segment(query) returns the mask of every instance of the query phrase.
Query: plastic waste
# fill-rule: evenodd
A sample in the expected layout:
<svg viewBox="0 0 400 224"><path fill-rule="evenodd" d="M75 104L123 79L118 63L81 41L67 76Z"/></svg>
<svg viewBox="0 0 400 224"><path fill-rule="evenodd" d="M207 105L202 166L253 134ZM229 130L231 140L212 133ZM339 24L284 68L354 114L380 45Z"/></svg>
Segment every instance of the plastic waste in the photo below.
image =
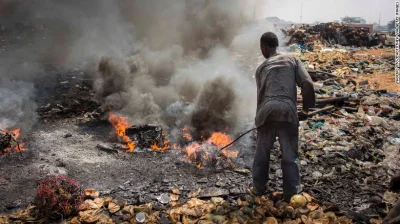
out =
<svg viewBox="0 0 400 224"><path fill-rule="evenodd" d="M376 114L374 108L375 107L370 106L368 109L367 113L369 114L367 115L374 116Z"/></svg>
<svg viewBox="0 0 400 224"><path fill-rule="evenodd" d="M322 122L317 122L312 125L312 130L314 130L318 128L320 128L325 124Z"/></svg>
<svg viewBox="0 0 400 224"><path fill-rule="evenodd" d="M389 141L389 142L395 145L398 144L400 144L400 138L394 138L390 136L386 139Z"/></svg>
<svg viewBox="0 0 400 224"><path fill-rule="evenodd" d="M167 204L171 201L171 197L170 199L169 195L164 193L165 194L161 194L158 198L157 196L158 201L162 203L163 204Z"/></svg>
<svg viewBox="0 0 400 224"><path fill-rule="evenodd" d="M358 93L354 93L350 94L350 97L353 98L358 98Z"/></svg>
<svg viewBox="0 0 400 224"><path fill-rule="evenodd" d="M339 129L338 132L339 136L340 136L347 134L343 131Z"/></svg>
<svg viewBox="0 0 400 224"><path fill-rule="evenodd" d="M361 118L363 118L365 115L365 113L362 106L360 106L357 112L357 115Z"/></svg>
<svg viewBox="0 0 400 224"><path fill-rule="evenodd" d="M314 171L312 174L312 178L314 179L318 179L322 177L324 175L322 173L318 171Z"/></svg>
<svg viewBox="0 0 400 224"><path fill-rule="evenodd" d="M142 223L144 223L146 219L146 216L144 212L140 212L138 213L137 213L135 218L137 222Z"/></svg>
<svg viewBox="0 0 400 224"><path fill-rule="evenodd" d="M366 117L370 124L374 126L380 126L386 128L388 128L388 124L386 120L383 118L375 116L370 116L366 115Z"/></svg>

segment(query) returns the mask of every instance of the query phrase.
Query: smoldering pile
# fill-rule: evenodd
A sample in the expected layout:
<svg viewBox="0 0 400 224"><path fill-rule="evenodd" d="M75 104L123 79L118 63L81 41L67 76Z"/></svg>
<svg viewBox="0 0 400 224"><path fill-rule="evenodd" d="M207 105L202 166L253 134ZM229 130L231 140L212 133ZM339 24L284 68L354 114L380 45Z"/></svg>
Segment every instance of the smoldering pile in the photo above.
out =
<svg viewBox="0 0 400 224"><path fill-rule="evenodd" d="M12 81L6 77L0 78L0 130L4 130L17 128L21 128L24 130L29 130L35 122L37 116L35 112L37 106L33 101L32 97L34 92L34 88L32 84L27 82L19 81Z"/></svg>
<svg viewBox="0 0 400 224"><path fill-rule="evenodd" d="M178 26L177 30L171 31L179 34L177 41L163 47L151 44L159 42L155 37L151 37L146 41L138 40L130 47L129 54L122 56L101 56L88 65L89 72L95 79L93 87L95 92L95 99L110 108L113 112L126 116L133 125L151 124L161 124L172 142L177 142L181 136L181 131L184 127L188 127L194 139L209 138L213 132L227 131L232 133L253 119L255 100L255 92L253 81L250 76L241 72L235 63L228 49L236 33L240 27L240 20L234 13L223 8L221 4L208 1L195 4L187 3L183 9L186 22Z"/></svg>
<svg viewBox="0 0 400 224"><path fill-rule="evenodd" d="M59 2L45 0L38 4L18 4L15 10L10 11L16 24L27 20L34 25L34 37L25 40L26 45L32 46L2 56L8 64L17 65L23 63L39 67L28 71L23 79L12 78L7 80L22 88L0 88L4 91L22 92L20 99L10 98L0 102L6 104L0 113L11 113L13 106L19 105L18 116L13 115L14 120L6 120L11 116L6 115L1 124L8 123L6 128L19 127L25 132L36 122L36 109L34 87L40 88L43 83L34 84L35 77L39 73L44 76L54 75L41 70L47 65L59 66L66 69L86 69L94 78L93 88L96 100L116 113L126 116L133 125L153 124L162 125L169 140L178 142L182 128L189 126L194 139L200 140L202 136L206 138L211 136L213 132L223 132L234 133L253 120L255 111L255 91L253 81L249 75L239 68L233 59L231 50L239 51L256 46L262 29L256 31L252 28L246 28L248 24L247 14L253 15L252 6L239 0L230 1L230 7L225 7L224 3L206 0L194 1L172 0L168 2L152 1L121 1L116 3L104 0L96 1L96 4L77 1ZM16 77L15 71L8 76ZM254 4L262 2L254 0ZM245 41L250 37L251 41Z"/></svg>

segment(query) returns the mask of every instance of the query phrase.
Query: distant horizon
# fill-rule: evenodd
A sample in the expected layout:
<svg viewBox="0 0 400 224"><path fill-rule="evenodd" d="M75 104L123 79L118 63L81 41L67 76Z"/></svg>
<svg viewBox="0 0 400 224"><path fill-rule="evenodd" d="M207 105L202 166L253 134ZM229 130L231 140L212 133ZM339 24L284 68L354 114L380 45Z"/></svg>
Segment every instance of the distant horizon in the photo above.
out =
<svg viewBox="0 0 400 224"><path fill-rule="evenodd" d="M291 23L300 24L300 22L296 22L289 20L283 19L285 18L280 18L276 16L268 16L268 17L256 19L257 20L259 20L271 18L277 18L286 22ZM342 22L342 20L340 19L336 19L336 20L324 22L319 21L309 22L303 22L303 24L309 24L318 23L316 22L320 23L337 22ZM375 25L373 24L378 24L378 22L376 22L368 23L368 21L364 24L370 24ZM348 17L356 18L359 16L350 16ZM386 24L388 23L384 24L383 25L381 21L381 26L383 26L388 25Z"/></svg>
<svg viewBox="0 0 400 224"><path fill-rule="evenodd" d="M376 23L382 25L387 25L389 21L394 20L395 16L395 0L325 0L322 2L319 0L303 0L299 1L291 0L283 0L279 1L267 0L252 0L257 2L255 9L256 18L260 19L270 17L277 17L281 19L295 23L310 23L319 22L321 23L332 22L336 20L340 22L342 17L348 16L351 17L360 17L365 19L367 24L372 24ZM302 14L302 21L299 20Z"/></svg>

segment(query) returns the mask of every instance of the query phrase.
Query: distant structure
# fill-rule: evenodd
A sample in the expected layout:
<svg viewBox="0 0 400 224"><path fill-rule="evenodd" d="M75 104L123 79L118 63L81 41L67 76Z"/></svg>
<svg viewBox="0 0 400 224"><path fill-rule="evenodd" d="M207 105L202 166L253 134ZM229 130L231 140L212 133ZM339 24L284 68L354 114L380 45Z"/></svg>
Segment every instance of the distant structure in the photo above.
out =
<svg viewBox="0 0 400 224"><path fill-rule="evenodd" d="M266 17L265 19L268 23L275 24L279 27L282 28L286 28L293 24L294 25L298 25L290 21L286 21L281 19L277 17Z"/></svg>
<svg viewBox="0 0 400 224"><path fill-rule="evenodd" d="M268 22L274 23L277 23L283 20L279 19L281 18L275 17L268 17L264 19Z"/></svg>
<svg viewBox="0 0 400 224"><path fill-rule="evenodd" d="M373 26L374 31L376 32L389 31L389 29L388 25L381 25L377 23L374 23Z"/></svg>
<svg viewBox="0 0 400 224"><path fill-rule="evenodd" d="M351 27L357 29L361 29L371 33L374 32L373 24L345 24L349 27Z"/></svg>
<svg viewBox="0 0 400 224"><path fill-rule="evenodd" d="M345 16L347 17L343 17L342 16L341 21L345 23L360 24L366 24L366 20L364 18L360 17L351 17Z"/></svg>

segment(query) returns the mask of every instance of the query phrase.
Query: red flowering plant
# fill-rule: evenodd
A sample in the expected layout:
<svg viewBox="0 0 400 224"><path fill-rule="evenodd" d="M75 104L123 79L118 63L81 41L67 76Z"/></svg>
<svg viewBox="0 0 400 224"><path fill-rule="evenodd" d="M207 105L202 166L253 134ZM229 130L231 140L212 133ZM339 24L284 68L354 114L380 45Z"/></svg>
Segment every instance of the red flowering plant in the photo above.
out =
<svg viewBox="0 0 400 224"><path fill-rule="evenodd" d="M44 216L49 218L54 219L64 218L69 216L78 212L80 206L83 202L83 194L79 183L73 179L60 175L40 181L36 197L36 204L40 214Z"/></svg>

